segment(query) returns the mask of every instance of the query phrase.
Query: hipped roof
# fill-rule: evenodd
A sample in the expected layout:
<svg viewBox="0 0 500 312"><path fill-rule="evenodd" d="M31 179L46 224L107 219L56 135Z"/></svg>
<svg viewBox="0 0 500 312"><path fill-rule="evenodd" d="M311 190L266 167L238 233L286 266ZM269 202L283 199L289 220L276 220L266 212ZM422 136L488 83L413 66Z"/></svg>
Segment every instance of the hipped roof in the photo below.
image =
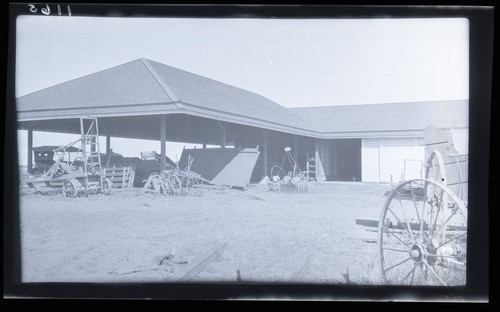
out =
<svg viewBox="0 0 500 312"><path fill-rule="evenodd" d="M309 124L286 108L260 95L182 70L146 59L139 59L128 63L66 82L17 98L18 121L73 118L84 116L100 117L182 113L240 124L303 135L314 135L318 132Z"/></svg>
<svg viewBox="0 0 500 312"><path fill-rule="evenodd" d="M67 120L84 116L99 117L117 117L136 116L137 120L144 120L143 125L154 124L158 120L147 115L174 114L182 114L229 122L243 125L318 138L377 137L400 135L422 136L422 129L432 126L438 128L468 128L468 100L437 101L297 108L288 109L260 95L173 67L142 58L105 70L75 79L17 98L18 122L41 121L37 124L45 131L51 131L50 124L54 125L52 131L61 131L69 127L66 123L74 125ZM133 136L129 128L127 136L145 139L157 139L158 133L145 131L139 136Z"/></svg>

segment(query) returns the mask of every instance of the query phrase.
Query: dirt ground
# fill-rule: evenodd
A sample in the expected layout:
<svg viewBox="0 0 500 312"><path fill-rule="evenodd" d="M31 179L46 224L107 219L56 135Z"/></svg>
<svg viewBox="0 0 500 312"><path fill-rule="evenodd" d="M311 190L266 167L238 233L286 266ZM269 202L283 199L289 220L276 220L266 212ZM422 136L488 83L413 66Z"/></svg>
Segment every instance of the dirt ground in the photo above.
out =
<svg viewBox="0 0 500 312"><path fill-rule="evenodd" d="M355 218L378 219L385 200L384 193L390 186L383 184L326 182L328 183L310 183L308 193L273 193L252 185L245 192L225 189L213 189L205 191L202 197L167 197L157 194L147 194L138 189L113 190L111 195L92 195L85 198L65 199L60 195L21 194L22 273L24 282L146 282L175 281L189 268L214 251L224 246L198 273L191 277L191 281L241 281L344 283L347 270L350 282L380 284L375 227L371 232L355 223Z"/></svg>

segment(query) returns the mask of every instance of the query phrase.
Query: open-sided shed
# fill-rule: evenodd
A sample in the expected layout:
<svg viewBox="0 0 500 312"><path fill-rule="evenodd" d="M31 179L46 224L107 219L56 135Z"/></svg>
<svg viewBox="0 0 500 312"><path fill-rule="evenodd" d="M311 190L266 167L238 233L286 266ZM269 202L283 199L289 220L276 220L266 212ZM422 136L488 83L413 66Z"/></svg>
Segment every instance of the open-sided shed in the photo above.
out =
<svg viewBox="0 0 500 312"><path fill-rule="evenodd" d="M268 160L268 146L272 144L279 152L272 161L277 163L282 154L282 148L287 145L294 146L297 153L299 141L309 141L309 147L314 147L314 137L321 136L313 127L291 111L260 95L204 77L146 59L140 59L60 84L17 98L18 129L28 130L28 171L32 167L32 131L42 131L80 134L79 118L83 116L98 117L100 134L107 137L107 149L109 149L112 137L143 139L161 141L161 155L165 155L167 141L220 145L222 147L229 145L245 147L259 147L261 154L255 179L265 175L270 164ZM165 168L165 162L161 161L161 168Z"/></svg>
<svg viewBox="0 0 500 312"><path fill-rule="evenodd" d="M260 155L251 179L255 181L270 173L270 167L283 161L283 148L289 145L301 169L305 170L306 161L312 158L318 180L334 180L376 182L388 182L401 179L403 173L413 177L419 176L424 158L423 128L433 127L443 130L459 131L466 140L468 131L468 100L463 100L296 108L288 109L260 95L204 77L146 59L140 59L63 83L17 98L18 129L28 130L28 170L32 169L32 131L42 131L80 134L79 117L97 117L101 135L107 138L106 146L109 151L112 137L156 140L161 142L160 155L165 155L167 141L252 148L258 147ZM165 168L165 158L161 157L161 168Z"/></svg>

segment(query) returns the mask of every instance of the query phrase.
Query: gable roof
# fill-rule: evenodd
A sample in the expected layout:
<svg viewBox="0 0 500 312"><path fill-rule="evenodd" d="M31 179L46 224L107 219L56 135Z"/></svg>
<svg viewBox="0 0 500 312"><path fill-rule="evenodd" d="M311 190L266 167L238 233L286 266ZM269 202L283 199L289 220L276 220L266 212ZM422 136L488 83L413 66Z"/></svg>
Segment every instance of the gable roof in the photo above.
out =
<svg viewBox="0 0 500 312"><path fill-rule="evenodd" d="M56 119L71 118L90 114L92 117L182 113L275 130L304 135L318 135L316 130L302 119L286 108L260 95L207 78L156 62L145 59L140 59L66 82L17 98L18 120Z"/></svg>
<svg viewBox="0 0 500 312"><path fill-rule="evenodd" d="M432 126L438 128L468 128L468 121L469 105L468 100L452 100L448 101L435 101L356 105L317 107L291 108L291 110L326 136L339 135L352 133L357 135L362 133L395 131L402 132L417 132L421 133L422 129Z"/></svg>

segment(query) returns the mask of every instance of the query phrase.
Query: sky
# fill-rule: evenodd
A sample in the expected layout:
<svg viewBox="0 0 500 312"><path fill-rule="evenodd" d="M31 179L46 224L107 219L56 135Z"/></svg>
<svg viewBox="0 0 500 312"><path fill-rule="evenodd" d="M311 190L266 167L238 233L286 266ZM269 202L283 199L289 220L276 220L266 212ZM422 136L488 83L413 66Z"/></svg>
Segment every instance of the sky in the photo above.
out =
<svg viewBox="0 0 500 312"><path fill-rule="evenodd" d="M468 21L463 19L228 19L80 17L74 16L27 16L17 17L16 97L140 58L146 58L191 72L260 94L286 107L346 105L445 100L468 99L469 70L468 65ZM58 135L34 132L34 145L60 145L74 140L74 136ZM139 150L131 149L130 140L113 139L113 149L127 156L139 156ZM20 164L26 163L26 131L18 131ZM167 156L175 160L184 144L167 143ZM159 142L141 141L141 150L159 150Z"/></svg>

